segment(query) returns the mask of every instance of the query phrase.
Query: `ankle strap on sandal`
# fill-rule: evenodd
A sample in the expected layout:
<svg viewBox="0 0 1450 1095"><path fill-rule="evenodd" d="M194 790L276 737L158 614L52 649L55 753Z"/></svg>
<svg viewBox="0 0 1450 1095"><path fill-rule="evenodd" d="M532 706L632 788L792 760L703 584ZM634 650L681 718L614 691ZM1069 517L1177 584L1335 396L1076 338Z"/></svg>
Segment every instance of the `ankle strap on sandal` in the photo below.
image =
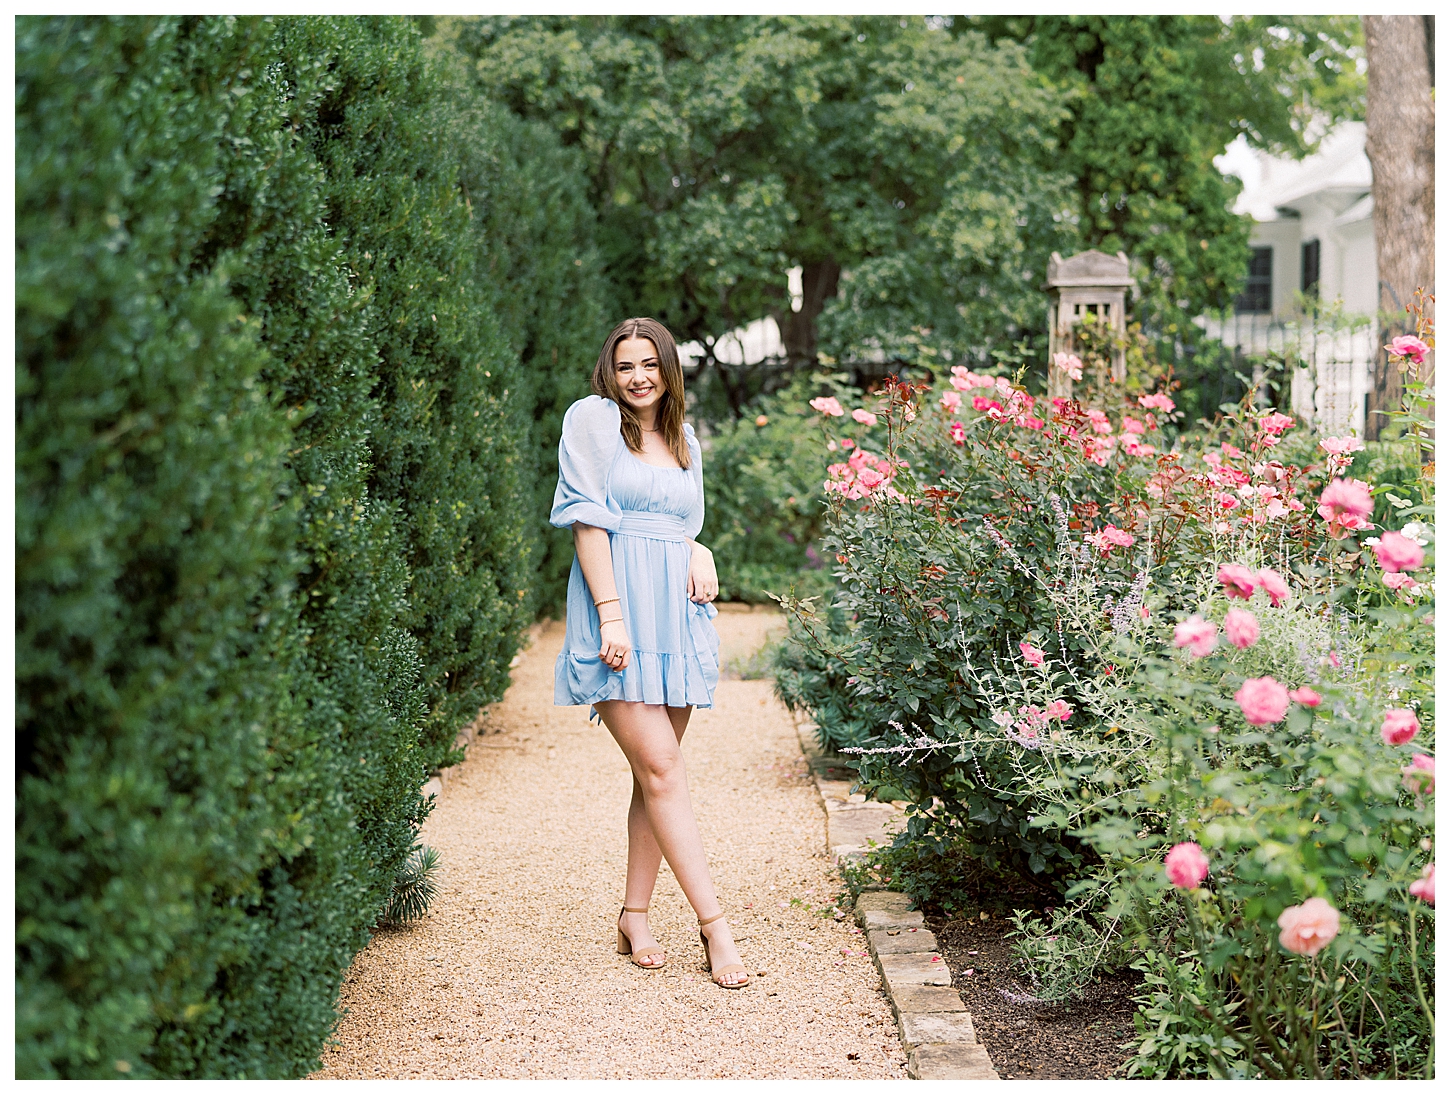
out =
<svg viewBox="0 0 1450 1095"><path fill-rule="evenodd" d="M699 925L702 927L706 926L724 917L726 914L724 911L708 919L699 920Z"/></svg>
<svg viewBox="0 0 1450 1095"><path fill-rule="evenodd" d="M647 913L648 908L633 908L626 906L622 906L622 912L643 913Z"/></svg>

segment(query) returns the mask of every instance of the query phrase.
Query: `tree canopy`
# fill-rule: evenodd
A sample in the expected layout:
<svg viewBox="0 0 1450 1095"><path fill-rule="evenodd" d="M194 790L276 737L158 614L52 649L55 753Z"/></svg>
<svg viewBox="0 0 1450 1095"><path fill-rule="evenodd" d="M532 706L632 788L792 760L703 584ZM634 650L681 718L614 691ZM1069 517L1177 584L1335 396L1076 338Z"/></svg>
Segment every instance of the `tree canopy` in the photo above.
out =
<svg viewBox="0 0 1450 1095"><path fill-rule="evenodd" d="M948 34L942 21L889 17L611 17L607 18L489 18L443 22L442 30L474 61L479 84L524 117L544 122L584 153L605 262L627 307L660 317L681 337L711 346L718 336L764 314L777 318L792 363L815 363L818 353L845 359L914 360L926 352L957 358L1038 319L1037 281L1047 252L1070 241L1066 220L1069 178L1044 168L1055 155L1054 129L1066 118L1059 97L1030 67L1026 50L1012 41L994 47L979 33ZM785 271L802 267L802 297L793 311Z"/></svg>
<svg viewBox="0 0 1450 1095"><path fill-rule="evenodd" d="M597 217L599 254L623 309L662 318L684 340L699 340L712 364L715 339L762 315L777 319L792 367L824 360L856 364L982 360L994 350L1041 331L1040 281L1050 252L1094 248L1131 255L1139 282L1138 313L1159 333L1182 334L1187 317L1230 304L1246 270L1249 221L1230 212L1239 182L1222 174L1213 161L1239 133L1266 149L1303 153L1325 126L1355 111L1360 101L1357 21L1343 17L1057 16L969 17L491 17L438 20L438 32L467 58L479 87L520 116L551 128L580 157ZM715 370L735 411L759 384L724 366ZM786 271L802 268L799 297L792 301Z"/></svg>

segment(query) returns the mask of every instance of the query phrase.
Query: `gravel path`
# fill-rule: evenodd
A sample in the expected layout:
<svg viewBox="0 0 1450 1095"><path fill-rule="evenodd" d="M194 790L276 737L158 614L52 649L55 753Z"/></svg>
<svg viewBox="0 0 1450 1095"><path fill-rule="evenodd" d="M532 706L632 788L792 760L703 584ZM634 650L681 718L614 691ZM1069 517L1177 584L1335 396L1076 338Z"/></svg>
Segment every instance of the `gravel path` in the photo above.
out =
<svg viewBox="0 0 1450 1095"><path fill-rule="evenodd" d="M552 669L564 629L555 623L523 655L506 698L489 714L489 734L475 744L424 828L423 838L442 853L441 891L428 917L409 928L380 932L355 961L342 991L343 1016L317 1078L632 1078L904 1079L906 1058L859 931L824 914L839 890L825 853L824 814L808 776L793 725L765 680L722 680L713 710L696 712L684 744L693 797L716 884L749 968L762 972L746 990L725 991L707 980L693 914L666 865L656 889L650 920L670 959L662 971L643 971L615 952L613 926L622 894L630 770L605 729L587 724L587 709L552 707ZM741 664L775 622L766 612L738 612L725 605L717 621L725 664Z"/></svg>

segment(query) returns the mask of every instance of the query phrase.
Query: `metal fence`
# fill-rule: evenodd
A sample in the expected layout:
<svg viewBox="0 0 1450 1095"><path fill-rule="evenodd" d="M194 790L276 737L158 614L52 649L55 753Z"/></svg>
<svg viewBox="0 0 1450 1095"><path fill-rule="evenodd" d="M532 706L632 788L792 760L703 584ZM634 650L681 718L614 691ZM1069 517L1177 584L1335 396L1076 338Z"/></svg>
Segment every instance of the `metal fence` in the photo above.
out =
<svg viewBox="0 0 1450 1095"><path fill-rule="evenodd" d="M1206 333L1246 359L1282 362L1290 377L1290 401L1293 414L1314 424L1322 434L1337 435L1352 431L1363 437L1367 399L1374 360L1379 349L1377 331L1372 321L1304 316L1285 319L1266 314L1246 314L1204 317L1199 321Z"/></svg>

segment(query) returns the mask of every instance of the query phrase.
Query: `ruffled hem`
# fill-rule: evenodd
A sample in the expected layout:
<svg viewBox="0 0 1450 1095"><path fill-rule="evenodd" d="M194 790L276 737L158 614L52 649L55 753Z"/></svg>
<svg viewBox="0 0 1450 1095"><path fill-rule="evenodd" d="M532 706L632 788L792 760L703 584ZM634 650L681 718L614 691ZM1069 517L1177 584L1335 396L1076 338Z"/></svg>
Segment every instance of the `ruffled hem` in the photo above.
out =
<svg viewBox="0 0 1450 1095"><path fill-rule="evenodd" d="M677 707L711 708L718 677L718 663L712 658L703 658L698 655L671 654L634 650L627 668L621 671L610 670L597 656L587 657L562 651L556 662L555 706L591 705L613 699Z"/></svg>
<svg viewBox="0 0 1450 1095"><path fill-rule="evenodd" d="M592 709L597 702L620 700L677 707L711 708L719 676L719 638L712 621L717 612L713 605L688 602L688 631L693 653L680 653L633 650L627 668L618 671L608 668L596 653L580 654L565 647L556 658L555 706L591 705L591 721L597 714Z"/></svg>

